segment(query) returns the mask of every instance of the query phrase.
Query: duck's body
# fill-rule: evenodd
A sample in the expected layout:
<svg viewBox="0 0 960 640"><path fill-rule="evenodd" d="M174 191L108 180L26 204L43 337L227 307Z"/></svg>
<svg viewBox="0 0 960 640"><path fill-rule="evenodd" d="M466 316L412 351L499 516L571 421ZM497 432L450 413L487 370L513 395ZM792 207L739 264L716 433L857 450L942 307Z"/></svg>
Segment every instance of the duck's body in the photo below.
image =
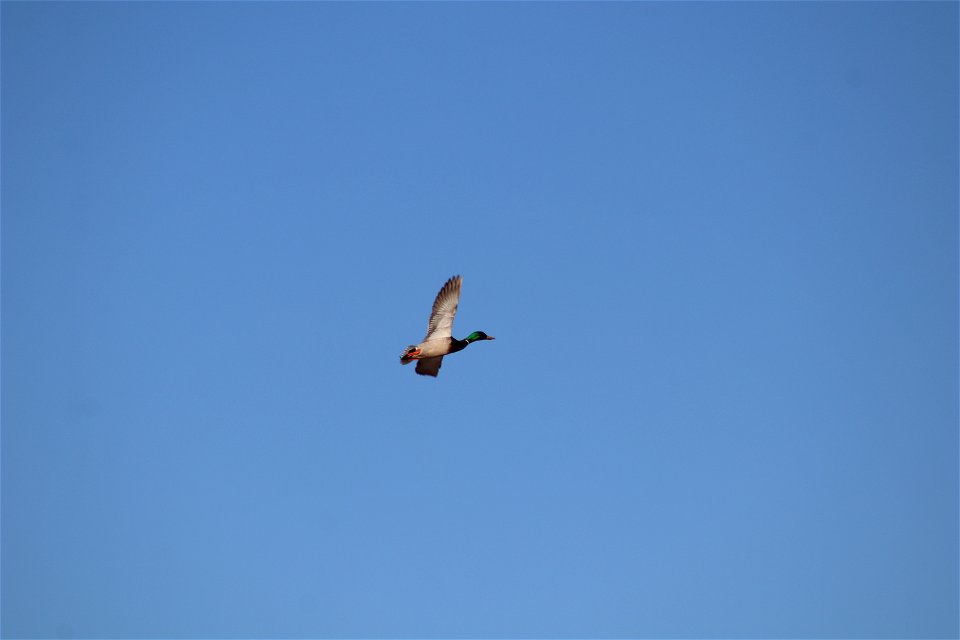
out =
<svg viewBox="0 0 960 640"><path fill-rule="evenodd" d="M459 340L452 337L424 340L419 344L408 347L401 358L408 360L402 364L406 364L415 359L421 359L447 355L464 349L469 343L464 340ZM415 357L407 356L412 352L417 352Z"/></svg>
<svg viewBox="0 0 960 640"><path fill-rule="evenodd" d="M437 376L442 365L442 357L462 350L474 341L495 339L482 332L473 332L462 341L452 337L452 323L457 310L462 284L462 276L454 276L445 283L436 297L428 324L428 333L421 343L407 347L400 358L402 364L408 364L413 361L417 361L416 372L421 375Z"/></svg>

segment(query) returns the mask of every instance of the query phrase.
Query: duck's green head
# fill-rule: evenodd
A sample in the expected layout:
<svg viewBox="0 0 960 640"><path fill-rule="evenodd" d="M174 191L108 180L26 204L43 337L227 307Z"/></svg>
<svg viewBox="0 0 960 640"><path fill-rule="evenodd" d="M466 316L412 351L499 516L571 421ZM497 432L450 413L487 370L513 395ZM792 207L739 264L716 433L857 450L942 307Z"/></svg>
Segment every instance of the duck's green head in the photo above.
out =
<svg viewBox="0 0 960 640"><path fill-rule="evenodd" d="M494 337L488 335L482 331L474 332L465 338L466 343L471 343L475 341L484 340L494 340Z"/></svg>

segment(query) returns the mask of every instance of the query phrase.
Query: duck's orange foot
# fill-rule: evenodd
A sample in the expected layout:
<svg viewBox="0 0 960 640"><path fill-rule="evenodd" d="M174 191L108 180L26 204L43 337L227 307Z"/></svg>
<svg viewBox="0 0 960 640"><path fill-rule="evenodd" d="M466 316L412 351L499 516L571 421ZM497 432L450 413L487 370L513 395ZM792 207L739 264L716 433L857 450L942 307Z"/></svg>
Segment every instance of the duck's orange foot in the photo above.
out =
<svg viewBox="0 0 960 640"><path fill-rule="evenodd" d="M418 358L422 353L422 349L416 346L411 346L406 349L400 358L402 364L407 364L413 360Z"/></svg>

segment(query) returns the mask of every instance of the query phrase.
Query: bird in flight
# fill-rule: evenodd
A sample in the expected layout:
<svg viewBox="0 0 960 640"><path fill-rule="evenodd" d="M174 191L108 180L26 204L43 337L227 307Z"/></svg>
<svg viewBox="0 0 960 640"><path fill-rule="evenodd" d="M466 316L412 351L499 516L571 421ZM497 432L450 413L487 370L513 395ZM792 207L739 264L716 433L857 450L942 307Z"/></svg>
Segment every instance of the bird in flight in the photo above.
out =
<svg viewBox="0 0 960 640"><path fill-rule="evenodd" d="M400 356L400 362L404 365L416 360L416 374L437 377L445 355L461 351L473 342L481 340L493 340L494 338L481 331L475 331L462 340L452 337L452 327L461 292L462 280L460 275L449 278L436 296L428 324L428 330L425 338L421 343L407 347Z"/></svg>

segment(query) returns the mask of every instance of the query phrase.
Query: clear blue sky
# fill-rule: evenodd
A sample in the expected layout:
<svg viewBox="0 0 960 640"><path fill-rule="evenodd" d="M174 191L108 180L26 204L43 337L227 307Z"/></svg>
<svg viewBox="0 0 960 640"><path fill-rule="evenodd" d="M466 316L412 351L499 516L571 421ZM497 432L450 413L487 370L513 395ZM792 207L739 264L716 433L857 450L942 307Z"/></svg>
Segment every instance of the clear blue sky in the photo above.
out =
<svg viewBox="0 0 960 640"><path fill-rule="evenodd" d="M483 4L236 3L2 3L2 634L6 637L901 637L958 637L958 3ZM497 337L449 358L436 381L397 364L402 347L422 339L433 296L455 272L465 277L455 335L481 329Z"/></svg>

